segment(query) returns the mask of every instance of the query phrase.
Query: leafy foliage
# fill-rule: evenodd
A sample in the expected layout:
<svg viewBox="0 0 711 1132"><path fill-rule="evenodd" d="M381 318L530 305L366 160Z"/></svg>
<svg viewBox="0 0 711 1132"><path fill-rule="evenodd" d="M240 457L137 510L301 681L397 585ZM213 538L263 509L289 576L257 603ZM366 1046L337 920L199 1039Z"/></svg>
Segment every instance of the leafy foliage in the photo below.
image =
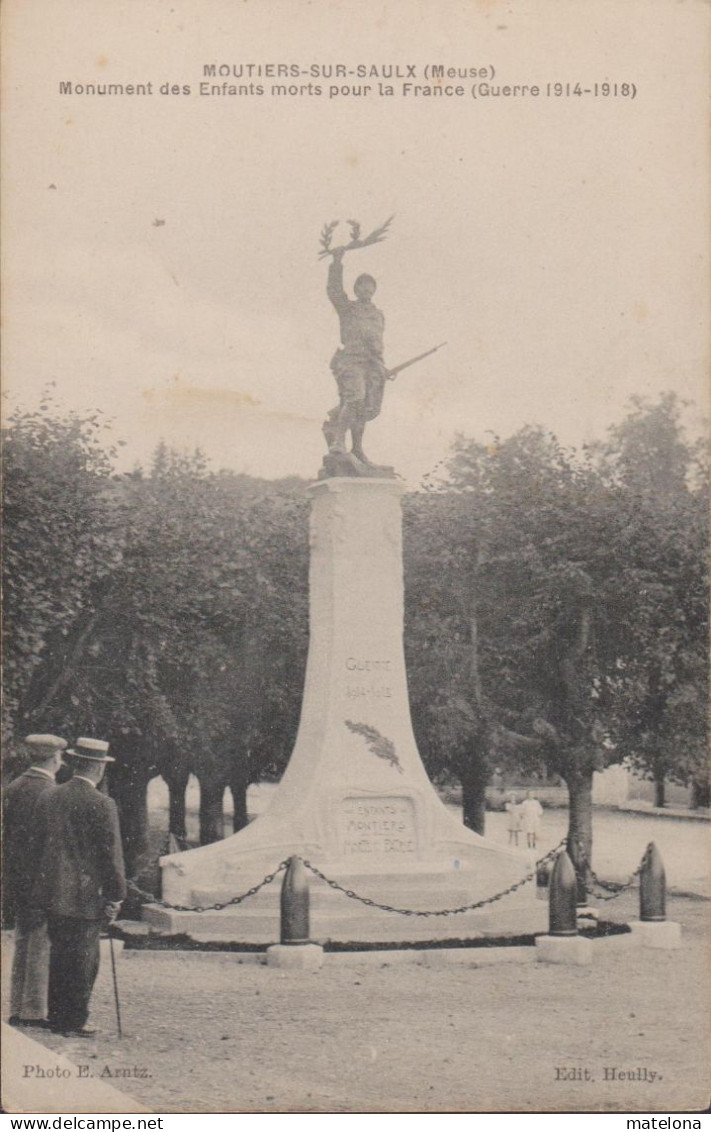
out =
<svg viewBox="0 0 711 1132"><path fill-rule="evenodd" d="M631 415L611 433L610 442L598 450L597 456L606 478L620 485L629 507L625 569L628 605L627 630L619 644L618 675L614 692L624 708L617 721L616 737L620 750L639 768L656 781L662 795L665 776L683 784L693 783L708 796L710 772L706 738L706 719L708 703L708 472L700 446L686 442L681 423L681 402L670 393L653 405L636 398Z"/></svg>
<svg viewBox="0 0 711 1132"><path fill-rule="evenodd" d="M7 682L5 729L10 736L47 728L67 735L96 734L109 738L118 757L112 781L127 828L138 814L134 832L136 855L142 847L140 807L148 778L160 771L184 787L188 767L217 795L216 782L244 792L251 781L282 770L297 726L306 647L306 528L303 497L294 480L271 485L245 477L210 473L200 452L185 457L160 446L149 474L110 475L111 452L102 451L100 419L61 418L42 411L10 421L5 441L7 532L4 567Z"/></svg>
<svg viewBox="0 0 711 1132"><path fill-rule="evenodd" d="M678 402L669 395L653 406L637 400L626 423L611 431L607 446L574 454L541 429L524 428L513 437L484 444L460 437L448 469L448 479L409 499L406 524L407 556L408 663L416 728L432 771L455 773L466 787L481 795L493 764L509 760L518 765L544 765L567 780L571 799L571 836L590 858L590 791L593 771L629 755L648 770L662 756L666 773L684 782L706 766L704 712L707 679L706 478L695 448L682 437Z"/></svg>
<svg viewBox="0 0 711 1132"><path fill-rule="evenodd" d="M49 393L35 412L12 417L3 431L4 521L3 594L6 633L4 656L3 744L6 760L14 762L13 736L62 693L75 660L76 647L83 648L97 595L106 589L123 553L123 520L111 474L112 447L104 443L105 424L99 414L58 416Z"/></svg>

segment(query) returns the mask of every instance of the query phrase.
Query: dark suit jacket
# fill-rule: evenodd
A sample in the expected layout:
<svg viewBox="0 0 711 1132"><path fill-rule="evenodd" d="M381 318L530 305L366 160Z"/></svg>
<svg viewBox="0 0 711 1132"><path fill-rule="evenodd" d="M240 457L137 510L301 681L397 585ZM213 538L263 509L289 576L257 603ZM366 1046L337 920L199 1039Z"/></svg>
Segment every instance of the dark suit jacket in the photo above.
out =
<svg viewBox="0 0 711 1132"><path fill-rule="evenodd" d="M36 825L35 810L40 798L44 793L55 789L54 780L31 767L7 786L3 802L3 866L6 889L10 907L20 911L30 906L33 886L36 875L36 862L32 845L33 836Z"/></svg>
<svg viewBox="0 0 711 1132"><path fill-rule="evenodd" d="M42 797L37 808L37 834L36 847L37 871L32 902L48 914L87 920L101 920L105 901L121 901L127 893L117 810L113 800L82 779L74 778Z"/></svg>

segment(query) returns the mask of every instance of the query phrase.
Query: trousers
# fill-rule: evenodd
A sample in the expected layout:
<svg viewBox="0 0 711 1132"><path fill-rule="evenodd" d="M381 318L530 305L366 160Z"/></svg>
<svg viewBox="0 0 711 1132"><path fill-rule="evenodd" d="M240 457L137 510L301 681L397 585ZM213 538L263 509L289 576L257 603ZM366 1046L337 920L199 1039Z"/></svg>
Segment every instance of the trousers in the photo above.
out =
<svg viewBox="0 0 711 1132"><path fill-rule="evenodd" d="M363 417L363 423L375 419L381 411L385 384L385 372L382 363L370 357L360 357L350 355L339 349L332 359L331 368L337 382L341 405L355 406Z"/></svg>
<svg viewBox="0 0 711 1132"><path fill-rule="evenodd" d="M88 921L50 914L48 918L48 930L50 946L48 1009L48 1020L52 1029L65 1031L83 1028L88 1018L90 999L98 971L100 954L99 945L101 921Z"/></svg>
<svg viewBox="0 0 711 1132"><path fill-rule="evenodd" d="M46 920L38 924L36 916L17 907L15 917L14 952L12 965L10 1015L27 1020L46 1019L47 1010L49 957L50 948Z"/></svg>

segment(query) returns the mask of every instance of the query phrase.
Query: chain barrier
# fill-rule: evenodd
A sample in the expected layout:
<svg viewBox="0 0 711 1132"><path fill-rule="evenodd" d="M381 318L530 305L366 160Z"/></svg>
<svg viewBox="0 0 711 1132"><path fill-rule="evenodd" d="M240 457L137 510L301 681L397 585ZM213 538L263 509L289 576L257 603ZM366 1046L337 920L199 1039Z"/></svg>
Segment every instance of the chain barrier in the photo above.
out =
<svg viewBox="0 0 711 1132"><path fill-rule="evenodd" d="M504 890L490 897L457 908L427 911L401 908L380 903L370 898L365 897L329 878L307 860L299 858L307 869L333 889L341 892L348 897L371 907L405 916L430 917L455 915L475 910L498 901L516 891L535 878L540 867L553 859L565 844L565 839L535 862L534 869L518 881ZM171 903L141 889L135 882L131 882L131 891L145 901L175 911L201 913L217 911L240 904L274 881L276 877L288 867L290 859L284 859L272 873L266 875L260 882L243 893L223 902L218 902L208 906L190 906Z"/></svg>
<svg viewBox="0 0 711 1132"><path fill-rule="evenodd" d="M601 888L606 895L598 893L590 892L594 899L600 902L606 902L614 899L632 887L645 866L649 852L648 846L638 866L626 882L607 882L600 879L589 864L588 866L588 872L593 884Z"/></svg>
<svg viewBox="0 0 711 1132"><path fill-rule="evenodd" d="M401 908L379 902L346 888L327 876L309 861L299 857L307 869L331 888L369 907L406 916L425 918L456 915L475 910L494 903L513 893L535 878L541 866L553 860L567 843L567 838L563 838L553 849L536 861L533 870L521 879L495 895L455 908L435 910L420 910ZM132 893L147 902L175 911L201 913L223 910L240 904L274 881L276 877L288 867L290 859L285 859L256 885L228 900L207 906L190 906L170 903L140 888L132 879L129 883ZM604 890L606 895L593 892L589 893L600 903L614 899L632 887L645 865L649 851L648 846L637 868L626 882L620 883L602 881L588 864L588 872L593 884Z"/></svg>
<svg viewBox="0 0 711 1132"><path fill-rule="evenodd" d="M590 877L593 884L597 884L599 888L606 892L608 895L603 895L597 891L590 894L602 903L608 900L613 900L624 892L626 892L631 888L644 867L649 853L649 847L644 850L644 855L642 859L632 875L628 880L618 884L615 882L605 881L601 881L597 873L590 869Z"/></svg>
<svg viewBox="0 0 711 1132"><path fill-rule="evenodd" d="M565 843L565 839L536 862L533 871L501 892L478 901L452 909L430 910L422 910L406 909L381 903L370 898L365 897L329 878L307 860L300 858L307 869L333 889L341 892L349 898L373 908L402 915L424 918L455 915L475 910L498 901L522 887L533 879L541 866L554 858Z"/></svg>
<svg viewBox="0 0 711 1132"><path fill-rule="evenodd" d="M131 890L147 902L175 911L201 913L216 911L220 911L228 907L238 905L257 893L263 888L272 883L276 876L288 868L289 858L282 861L272 873L268 874L258 883L243 893L223 902L218 902L208 906L189 906L171 903L142 890L134 883Z"/></svg>

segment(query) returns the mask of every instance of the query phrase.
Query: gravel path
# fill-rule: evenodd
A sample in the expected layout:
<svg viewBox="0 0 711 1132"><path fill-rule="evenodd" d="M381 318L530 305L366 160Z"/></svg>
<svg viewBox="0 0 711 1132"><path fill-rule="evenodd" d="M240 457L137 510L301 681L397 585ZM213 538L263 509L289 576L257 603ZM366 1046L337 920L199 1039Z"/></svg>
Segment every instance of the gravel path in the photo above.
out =
<svg viewBox="0 0 711 1132"><path fill-rule="evenodd" d="M121 958L118 965L126 1034L121 1042L115 1036L110 965L104 960L94 996L92 1022L104 1031L94 1042L43 1035L42 1044L61 1052L160 1112L234 1112L669 1111L701 1109L709 1103L708 1010L710 974L704 945L709 933L709 903L679 898L670 900L668 914L684 924L684 948L679 952L607 950L591 968L556 968L538 964L479 968L466 965L433 969L392 964L331 965L315 973L296 973L237 963L225 956L196 957L162 953ZM606 906L615 919L629 919L636 915L635 898L628 894ZM606 1067L640 1078L603 1081Z"/></svg>

